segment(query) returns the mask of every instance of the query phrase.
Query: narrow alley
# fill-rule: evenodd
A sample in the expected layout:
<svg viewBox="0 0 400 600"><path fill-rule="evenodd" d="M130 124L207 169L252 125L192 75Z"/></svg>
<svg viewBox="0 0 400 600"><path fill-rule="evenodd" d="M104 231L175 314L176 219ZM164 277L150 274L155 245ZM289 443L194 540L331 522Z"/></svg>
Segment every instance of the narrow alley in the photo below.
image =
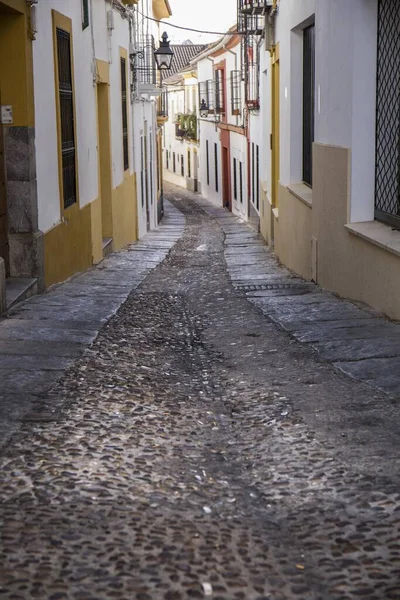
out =
<svg viewBox="0 0 400 600"><path fill-rule="evenodd" d="M181 600L210 597L214 600L400 600L400 453L398 391L393 380L388 394L373 383L351 378L337 363L279 325L279 318L270 318L259 301L272 297L288 316L298 298L323 294L295 276L290 288L287 273L248 225L186 190L167 185L166 219L147 238L123 251L109 255L100 266L18 306L0 322L0 352L6 355L4 340L13 340L15 365L4 360L1 373L22 383L24 352L34 335L48 350L40 369L40 353L32 353L30 374L13 403L27 402L11 422L8 414L8 432L0 452L1 494L0 597L5 600ZM374 327L397 327L369 311L329 296L325 310L337 311L358 329L373 318ZM237 263L245 255L263 255L263 269L250 268L253 280L246 280ZM48 366L52 354L57 362L57 343L68 341L71 352L67 362ZM82 302L64 316L61 306L73 292ZM93 315L89 336L78 340L78 334L91 311ZM308 325L329 326L315 312ZM58 331L58 336L44 335L38 323ZM31 328L18 328L18 319L32 320ZM148 269L137 274L140 252ZM84 286L95 285L86 299ZM234 286L234 270L240 273Z"/></svg>

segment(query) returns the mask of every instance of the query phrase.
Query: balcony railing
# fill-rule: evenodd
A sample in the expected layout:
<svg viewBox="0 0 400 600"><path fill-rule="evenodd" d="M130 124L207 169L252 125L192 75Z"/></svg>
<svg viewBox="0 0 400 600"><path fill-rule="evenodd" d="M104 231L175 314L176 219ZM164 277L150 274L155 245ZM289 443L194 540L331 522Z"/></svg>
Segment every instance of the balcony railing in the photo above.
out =
<svg viewBox="0 0 400 600"><path fill-rule="evenodd" d="M194 114L179 114L176 121L175 128L175 134L177 138L182 140L184 139L194 141L198 140L197 131L197 116Z"/></svg>
<svg viewBox="0 0 400 600"><path fill-rule="evenodd" d="M273 0L238 0L238 31L241 33L258 35L262 34L265 24L265 16L273 6Z"/></svg>

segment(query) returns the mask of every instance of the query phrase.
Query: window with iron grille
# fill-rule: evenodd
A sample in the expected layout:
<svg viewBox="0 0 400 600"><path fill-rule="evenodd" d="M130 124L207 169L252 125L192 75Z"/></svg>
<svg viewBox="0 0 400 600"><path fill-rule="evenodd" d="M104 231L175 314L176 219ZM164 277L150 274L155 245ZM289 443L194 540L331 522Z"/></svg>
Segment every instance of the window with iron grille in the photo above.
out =
<svg viewBox="0 0 400 600"><path fill-rule="evenodd" d="M206 168L207 184L209 187L210 183L210 179L209 160L209 143L207 139L206 144Z"/></svg>
<svg viewBox="0 0 400 600"><path fill-rule="evenodd" d="M189 149L187 152L187 153L188 173L188 178L191 178L191 154Z"/></svg>
<svg viewBox="0 0 400 600"><path fill-rule="evenodd" d="M206 105L208 109L208 94L207 81L201 81L203 82L199 82L198 86L199 98L199 107L201 107L202 103L203 100Z"/></svg>
<svg viewBox="0 0 400 600"><path fill-rule="evenodd" d="M176 155L174 151L173 156L173 171L175 174L176 170Z"/></svg>
<svg viewBox="0 0 400 600"><path fill-rule="evenodd" d="M235 157L233 160L233 196L234 200L237 200L237 161Z"/></svg>
<svg viewBox="0 0 400 600"><path fill-rule="evenodd" d="M231 71L230 80L231 78L231 111L232 115L240 115L241 103L241 71Z"/></svg>
<svg viewBox="0 0 400 600"><path fill-rule="evenodd" d="M243 164L240 160L239 167L239 171L240 193L240 203L243 203Z"/></svg>
<svg viewBox="0 0 400 600"><path fill-rule="evenodd" d="M166 157L166 167L169 171L169 157L168 150L165 151Z"/></svg>
<svg viewBox="0 0 400 600"><path fill-rule="evenodd" d="M89 0L82 0L82 30L86 29L89 25Z"/></svg>
<svg viewBox="0 0 400 600"><path fill-rule="evenodd" d="M74 123L74 95L72 75L71 46L71 37L70 33L59 28L56 29L57 48L59 99L60 115L61 137L62 175L62 184L63 204L65 209L74 204L77 200L76 161L76 147Z"/></svg>
<svg viewBox="0 0 400 600"><path fill-rule="evenodd" d="M243 37L242 46L242 52L244 68L245 90L245 98L247 106L251 110L258 110L260 106L260 96L259 92L260 76L259 70L260 68L260 53L257 36L248 35Z"/></svg>
<svg viewBox="0 0 400 600"><path fill-rule="evenodd" d="M181 155L181 175L183 178L184 174L184 157L185 156Z"/></svg>
<svg viewBox="0 0 400 600"><path fill-rule="evenodd" d="M207 80L207 97L208 107L209 113L213 114L215 111L215 84L214 80Z"/></svg>
<svg viewBox="0 0 400 600"><path fill-rule="evenodd" d="M127 102L127 88L126 65L126 59L121 57L120 61L121 73L121 99L122 121L123 150L124 171L129 168L129 160L128 137L128 125Z"/></svg>
<svg viewBox="0 0 400 600"><path fill-rule="evenodd" d="M215 191L217 191L217 193L219 188L218 173L218 148L216 142L214 145L214 156L215 180Z"/></svg>
<svg viewBox="0 0 400 600"><path fill-rule="evenodd" d="M224 69L217 69L215 72L215 92L216 106L215 106L217 114L225 113L225 101L224 78Z"/></svg>
<svg viewBox="0 0 400 600"><path fill-rule="evenodd" d="M315 100L315 26L313 25L303 30L303 181L312 187L312 147L314 139Z"/></svg>
<svg viewBox="0 0 400 600"><path fill-rule="evenodd" d="M135 59L135 69L134 71L137 82L138 81L144 85L156 85L157 75L157 70L154 56L155 48L154 36L148 33L140 38L138 52Z"/></svg>
<svg viewBox="0 0 400 600"><path fill-rule="evenodd" d="M379 0L378 23L377 79L376 148L375 206L375 218L400 229L400 66L400 3L396 0Z"/></svg>

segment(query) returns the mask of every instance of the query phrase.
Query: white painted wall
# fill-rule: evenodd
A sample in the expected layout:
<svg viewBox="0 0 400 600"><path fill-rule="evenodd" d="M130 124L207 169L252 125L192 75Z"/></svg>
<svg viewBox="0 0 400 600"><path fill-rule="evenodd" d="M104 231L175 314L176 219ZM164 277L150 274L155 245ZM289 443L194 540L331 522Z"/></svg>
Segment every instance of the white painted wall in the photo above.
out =
<svg viewBox="0 0 400 600"><path fill-rule="evenodd" d="M280 45L280 109L281 155L280 180L285 185L301 181L302 177L302 29L315 19L316 33L316 104L315 141L324 144L350 148L352 153L351 172L351 194L349 216L351 222L374 220L374 214L376 62L377 18L378 0L337 0L333 3L329 0L281 0L276 21L276 40Z"/></svg>
<svg viewBox="0 0 400 600"><path fill-rule="evenodd" d="M82 31L81 3L71 0L64 0L61 7L59 0L49 0L45 3L41 2L37 7L37 35L33 47L36 135L36 147L39 227L44 233L60 222L61 216L58 165L58 148L57 143L55 73L53 51L52 9L59 11L72 21L76 123L76 138L78 161L79 201L81 208L98 197L98 168L96 86L93 81L93 67L96 58L103 60L110 58L111 102L111 131L113 166L113 185L117 187L123 180L123 159L119 47L129 48L129 29L127 21L114 9L114 19L115 27L110 38L107 33L106 14L112 6L104 0L93 0L89 27ZM130 130L129 146L132 150L132 134Z"/></svg>
<svg viewBox="0 0 400 600"><path fill-rule="evenodd" d="M175 121L178 113L188 113L197 112L197 99L198 95L197 84L197 78L190 77L180 84L168 86L168 102L169 106L168 111L169 116L168 121L164 124L163 139L163 171L164 179L176 185L186 188L188 187L189 168L188 167L188 151L190 151L190 170L191 180L195 176L194 157L195 152L198 148L198 142L177 138ZM173 155L175 152L175 156L176 168L174 173L173 169ZM170 155L167 168L166 151ZM182 176L182 165L183 163L183 174Z"/></svg>

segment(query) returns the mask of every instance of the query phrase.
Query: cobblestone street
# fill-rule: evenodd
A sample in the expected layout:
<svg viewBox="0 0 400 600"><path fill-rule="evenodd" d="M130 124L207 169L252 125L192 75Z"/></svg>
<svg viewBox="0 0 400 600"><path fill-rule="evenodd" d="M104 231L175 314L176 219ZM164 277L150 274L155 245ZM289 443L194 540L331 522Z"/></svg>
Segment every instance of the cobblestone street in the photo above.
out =
<svg viewBox="0 0 400 600"><path fill-rule="evenodd" d="M227 233L202 199L169 185L166 196L185 217L185 230L163 261L131 292L117 312L106 310L108 320L90 346L65 371L49 392L38 395L0 453L1 492L0 597L5 600L184 600L209 597L214 600L400 600L400 446L398 400L393 379L388 395L367 378L351 379L338 359L319 355L316 348L300 343L266 314L259 298L273 295L278 306L296 305L296 293L282 297L279 288L258 290L255 299L246 295L249 286L232 284L233 250L227 247ZM265 252L271 281L279 281L283 270L259 241L253 253ZM226 212L227 222L243 242L257 235ZM369 312L334 301L356 321L373 318ZM48 307L54 291L41 297ZM118 253L110 257L118 270ZM39 297L21 307L32 307Z"/></svg>

